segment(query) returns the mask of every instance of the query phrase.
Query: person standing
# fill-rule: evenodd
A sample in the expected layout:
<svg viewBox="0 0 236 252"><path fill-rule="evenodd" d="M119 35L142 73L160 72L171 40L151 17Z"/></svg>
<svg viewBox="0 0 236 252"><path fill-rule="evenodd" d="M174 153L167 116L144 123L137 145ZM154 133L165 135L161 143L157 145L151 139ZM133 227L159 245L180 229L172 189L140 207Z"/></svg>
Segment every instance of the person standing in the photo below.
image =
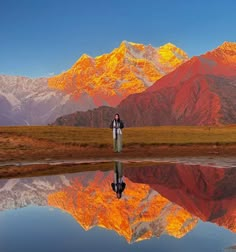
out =
<svg viewBox="0 0 236 252"><path fill-rule="evenodd" d="M110 126L110 127L113 131L113 146L114 152L121 152L122 148L122 129L124 128L124 124L122 120L120 118L119 114L115 114L114 118L111 123Z"/></svg>

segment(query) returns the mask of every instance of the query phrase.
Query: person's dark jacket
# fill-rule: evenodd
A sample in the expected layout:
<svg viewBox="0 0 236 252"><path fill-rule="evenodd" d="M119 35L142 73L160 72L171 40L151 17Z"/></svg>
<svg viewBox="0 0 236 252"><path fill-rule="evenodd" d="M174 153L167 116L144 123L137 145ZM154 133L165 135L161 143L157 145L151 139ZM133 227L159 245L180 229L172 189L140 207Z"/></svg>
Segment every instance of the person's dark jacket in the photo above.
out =
<svg viewBox="0 0 236 252"><path fill-rule="evenodd" d="M119 121L120 124L120 128L123 129L124 128L124 124L122 120ZM110 128L113 129L113 124L114 120L112 120L110 124Z"/></svg>

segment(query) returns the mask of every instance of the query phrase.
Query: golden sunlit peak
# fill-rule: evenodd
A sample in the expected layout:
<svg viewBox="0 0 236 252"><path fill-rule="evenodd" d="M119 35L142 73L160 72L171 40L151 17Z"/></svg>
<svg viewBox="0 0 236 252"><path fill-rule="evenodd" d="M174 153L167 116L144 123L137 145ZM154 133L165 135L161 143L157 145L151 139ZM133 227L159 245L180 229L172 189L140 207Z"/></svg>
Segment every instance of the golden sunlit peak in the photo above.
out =
<svg viewBox="0 0 236 252"><path fill-rule="evenodd" d="M141 45L143 44L132 42L127 42L131 45Z"/></svg>
<svg viewBox="0 0 236 252"><path fill-rule="evenodd" d="M134 46L143 46L144 48L144 45L139 43L131 42L124 40L123 40L120 45L121 46L127 46L125 47Z"/></svg>
<svg viewBox="0 0 236 252"><path fill-rule="evenodd" d="M83 54L80 58L80 59L93 58L87 54Z"/></svg>
<svg viewBox="0 0 236 252"><path fill-rule="evenodd" d="M160 61L164 64L166 63L164 62L169 62L176 66L184 61L188 60L188 56L184 51L177 47L173 44L172 43L168 43L158 48L157 50L160 55Z"/></svg>
<svg viewBox="0 0 236 252"><path fill-rule="evenodd" d="M125 40L123 40L120 45L120 46L125 45L126 46L130 44L131 43Z"/></svg>
<svg viewBox="0 0 236 252"><path fill-rule="evenodd" d="M92 57L86 54L82 54L82 55L75 63L72 67L72 69L75 68L82 63L82 62L87 61L94 58L92 58ZM66 72L70 71L71 70L67 70Z"/></svg>
<svg viewBox="0 0 236 252"><path fill-rule="evenodd" d="M219 47L220 49L227 50L236 50L236 42L230 42L226 41L221 45Z"/></svg>
<svg viewBox="0 0 236 252"><path fill-rule="evenodd" d="M160 47L161 48L169 48L167 49L173 48L177 48L177 46L169 42L170 43L167 43Z"/></svg>
<svg viewBox="0 0 236 252"><path fill-rule="evenodd" d="M85 92L96 100L96 106L100 106L101 102L95 97L104 96L109 105L115 106L130 94L143 92L146 88L150 86L164 75L174 70L186 60L185 53L181 49L170 47L171 48L164 47L160 50L149 45L144 45L139 43L124 41L110 53L101 55L94 58L84 53L77 62L66 72L48 79L48 86L71 93L77 98ZM122 85L116 85L118 81Z"/></svg>
<svg viewBox="0 0 236 252"><path fill-rule="evenodd" d="M127 49L131 46L129 42L124 40L125 41L122 41L118 49L125 49L126 50Z"/></svg>
<svg viewBox="0 0 236 252"><path fill-rule="evenodd" d="M137 49L141 51L145 49L145 45L138 43L133 42L129 42L125 40L120 44L120 48L131 49L131 48L135 48L137 51Z"/></svg>

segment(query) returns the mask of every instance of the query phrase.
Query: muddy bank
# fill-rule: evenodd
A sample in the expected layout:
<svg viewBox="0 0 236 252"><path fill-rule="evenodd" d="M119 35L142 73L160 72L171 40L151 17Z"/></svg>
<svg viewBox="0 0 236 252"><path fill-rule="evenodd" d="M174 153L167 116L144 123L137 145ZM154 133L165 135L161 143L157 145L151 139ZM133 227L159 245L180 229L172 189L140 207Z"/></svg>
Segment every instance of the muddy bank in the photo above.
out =
<svg viewBox="0 0 236 252"><path fill-rule="evenodd" d="M235 157L236 151L236 143L226 144L151 144L125 144L122 153L114 153L111 145L102 144L95 146L93 144L81 145L72 143L68 144L62 143L58 143L43 139L33 139L32 137L4 134L0 134L0 162L15 162L45 160L80 160L109 159L133 159L173 157L190 157L192 156L197 157L201 156L220 157L228 156Z"/></svg>
<svg viewBox="0 0 236 252"><path fill-rule="evenodd" d="M139 158L160 157L193 156L236 156L236 144L222 145L199 144L185 145L146 145L124 146L122 153L113 153L112 147L108 146L102 147L95 147L91 146L83 147L78 146L48 143L44 144L40 143L40 146L35 144L27 148L17 147L16 148L0 149L0 162L9 161L33 161L47 159L61 159L59 160L68 159L96 159L119 158Z"/></svg>
<svg viewBox="0 0 236 252"><path fill-rule="evenodd" d="M112 170L115 161L119 161L123 163L126 168L128 168L144 166L144 167L150 164L163 165L173 163L180 163L188 165L198 165L215 167L228 168L236 167L236 157L169 157L164 157L162 158L135 158L131 159L125 158L112 158L102 159L72 160L47 160L14 162L0 162L0 179L9 178L27 177L42 176L60 174L80 172L87 171L99 170L103 171L108 170Z"/></svg>

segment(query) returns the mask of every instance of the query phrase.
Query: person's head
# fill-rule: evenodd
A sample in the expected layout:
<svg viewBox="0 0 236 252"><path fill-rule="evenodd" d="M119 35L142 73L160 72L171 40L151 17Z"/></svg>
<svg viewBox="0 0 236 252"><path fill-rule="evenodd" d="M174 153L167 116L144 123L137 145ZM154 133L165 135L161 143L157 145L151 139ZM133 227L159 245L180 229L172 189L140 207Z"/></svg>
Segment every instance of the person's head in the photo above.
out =
<svg viewBox="0 0 236 252"><path fill-rule="evenodd" d="M120 199L122 195L121 192L117 192L116 194L118 199Z"/></svg>
<svg viewBox="0 0 236 252"><path fill-rule="evenodd" d="M120 117L118 113L114 115L116 116L115 117L114 116L115 120L119 121L120 119Z"/></svg>

